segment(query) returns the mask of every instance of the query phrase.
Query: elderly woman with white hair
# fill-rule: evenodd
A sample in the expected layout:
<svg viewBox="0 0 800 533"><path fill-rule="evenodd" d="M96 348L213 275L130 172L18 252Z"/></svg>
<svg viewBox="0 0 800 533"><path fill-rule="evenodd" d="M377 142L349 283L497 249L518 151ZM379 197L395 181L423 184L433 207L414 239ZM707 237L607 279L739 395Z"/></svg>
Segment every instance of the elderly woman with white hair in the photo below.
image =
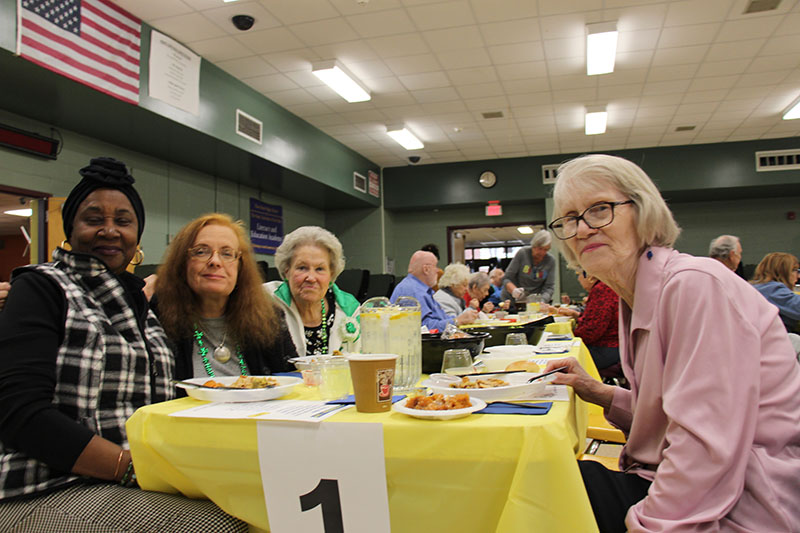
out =
<svg viewBox="0 0 800 533"><path fill-rule="evenodd" d="M551 247L551 234L546 230L541 230L533 235L529 246L523 247L517 252L506 270L501 295L502 300L519 300L526 296L537 295L542 302L550 302L554 291L555 277L555 259L548 253Z"/></svg>
<svg viewBox="0 0 800 533"><path fill-rule="evenodd" d="M466 293L470 274L469 268L461 263L453 263L445 267L444 272L438 283L439 288L435 293L433 297L440 305L448 317L457 317L466 309L466 303L463 298L464 294Z"/></svg>
<svg viewBox="0 0 800 533"><path fill-rule="evenodd" d="M620 297L619 333L621 364L631 390L607 385L590 377L574 358L550 361L547 370L566 365L566 373L556 374L555 383L571 385L582 399L603 406L605 417L628 437L620 457L620 473L588 460L578 463L601 532L703 531L774 532L798 531L800 516L800 368L777 311L755 289L716 260L682 254L671 248L680 231L654 183L638 166L622 158L605 155L589 155L562 164L554 191L554 219L550 225L571 267L580 267L612 288Z"/></svg>
<svg viewBox="0 0 800 533"><path fill-rule="evenodd" d="M359 304L354 296L338 288L334 282L346 265L341 242L330 232L318 226L303 226L285 236L275 255L276 268L284 281L274 281L264 284L275 297L285 314L288 328L299 355L328 354L341 349L345 341L357 341L359 329L356 316Z"/></svg>

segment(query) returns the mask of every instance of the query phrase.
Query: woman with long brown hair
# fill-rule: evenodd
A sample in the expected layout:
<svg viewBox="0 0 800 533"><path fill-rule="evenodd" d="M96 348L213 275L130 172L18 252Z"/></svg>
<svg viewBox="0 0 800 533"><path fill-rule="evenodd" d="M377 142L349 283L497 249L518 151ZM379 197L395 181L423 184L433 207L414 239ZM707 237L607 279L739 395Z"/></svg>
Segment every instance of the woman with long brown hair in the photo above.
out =
<svg viewBox="0 0 800 533"><path fill-rule="evenodd" d="M794 287L797 283L800 265L796 256L786 253L774 252L766 255L757 266L751 283L767 300L778 308L780 317L788 331L797 331L800 318L800 296L793 292Z"/></svg>
<svg viewBox="0 0 800 533"><path fill-rule="evenodd" d="M260 273L242 225L226 214L212 213L200 217L187 224L175 237L158 272L153 305L168 336L173 341L176 360L176 378L181 379L194 376L261 375L293 370L287 360L297 354L281 313L263 289Z"/></svg>

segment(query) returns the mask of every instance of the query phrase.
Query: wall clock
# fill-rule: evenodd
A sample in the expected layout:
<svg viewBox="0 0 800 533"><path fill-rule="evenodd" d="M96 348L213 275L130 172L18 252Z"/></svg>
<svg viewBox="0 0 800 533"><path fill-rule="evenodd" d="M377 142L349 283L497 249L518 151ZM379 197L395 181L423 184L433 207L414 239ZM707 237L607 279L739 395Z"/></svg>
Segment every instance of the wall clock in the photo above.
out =
<svg viewBox="0 0 800 533"><path fill-rule="evenodd" d="M490 171L486 171L480 174L479 181L480 185L485 188L491 188L496 184L497 178L494 172Z"/></svg>

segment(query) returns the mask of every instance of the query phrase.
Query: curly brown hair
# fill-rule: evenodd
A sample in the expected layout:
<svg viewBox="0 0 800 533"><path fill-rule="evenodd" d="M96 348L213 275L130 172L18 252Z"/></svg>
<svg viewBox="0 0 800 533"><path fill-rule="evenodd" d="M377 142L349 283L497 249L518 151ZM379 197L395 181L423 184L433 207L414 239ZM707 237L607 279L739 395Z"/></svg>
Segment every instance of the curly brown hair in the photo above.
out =
<svg viewBox="0 0 800 533"><path fill-rule="evenodd" d="M760 284L775 281L781 282L791 290L795 289L790 277L793 270L798 269L798 258L788 253L774 252L766 255L756 267L751 284Z"/></svg>
<svg viewBox="0 0 800 533"><path fill-rule="evenodd" d="M272 344L276 337L280 326L278 310L262 286L262 278L251 246L247 238L241 221L234 221L228 214L213 213L202 216L190 222L180 230L169 247L157 272L155 291L160 320L168 336L176 340L185 338L193 333L195 325L199 320L200 299L192 290L187 281L188 250L193 246L199 232L206 226L217 225L230 228L236 235L241 253L237 283L227 302L225 320L228 333L244 346Z"/></svg>

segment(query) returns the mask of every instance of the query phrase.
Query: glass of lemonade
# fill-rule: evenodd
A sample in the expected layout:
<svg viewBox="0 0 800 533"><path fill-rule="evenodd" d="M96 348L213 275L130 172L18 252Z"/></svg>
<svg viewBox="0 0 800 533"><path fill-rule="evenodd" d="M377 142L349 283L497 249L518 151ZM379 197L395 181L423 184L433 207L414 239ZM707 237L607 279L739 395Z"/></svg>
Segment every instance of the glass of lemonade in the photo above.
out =
<svg viewBox="0 0 800 533"><path fill-rule="evenodd" d="M405 393L413 389L421 375L421 314L419 302L414 297L400 297L393 305L386 297L376 297L368 300L362 304L360 313L361 333L361 353L385 353L397 355L395 374L394 390Z"/></svg>
<svg viewBox="0 0 800 533"><path fill-rule="evenodd" d="M468 349L449 349L444 351L443 356L442 369L442 373L453 375L470 374L475 373L472 356Z"/></svg>

